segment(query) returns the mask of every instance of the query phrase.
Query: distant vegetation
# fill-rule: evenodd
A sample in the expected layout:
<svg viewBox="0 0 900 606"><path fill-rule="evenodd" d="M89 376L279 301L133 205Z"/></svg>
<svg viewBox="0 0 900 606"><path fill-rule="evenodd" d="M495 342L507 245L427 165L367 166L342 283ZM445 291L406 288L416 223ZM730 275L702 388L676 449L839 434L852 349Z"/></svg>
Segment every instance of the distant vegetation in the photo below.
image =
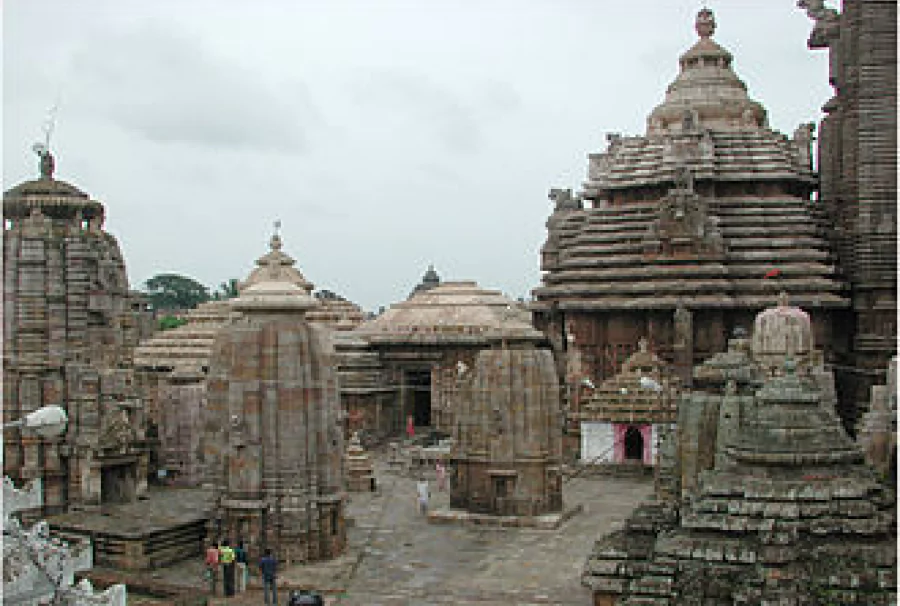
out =
<svg viewBox="0 0 900 606"><path fill-rule="evenodd" d="M235 298L238 296L238 279L232 278L220 284L217 290L213 293L212 298L215 300L225 300Z"/></svg>
<svg viewBox="0 0 900 606"><path fill-rule="evenodd" d="M186 319L170 315L166 315L159 318L158 323L159 330L163 331L179 327L187 323Z"/></svg>
<svg viewBox="0 0 900 606"><path fill-rule="evenodd" d="M154 310L160 311L169 310L175 311L192 309L199 304L210 300L210 293L206 286L189 277L173 274L159 274L147 280L143 292L152 305Z"/></svg>

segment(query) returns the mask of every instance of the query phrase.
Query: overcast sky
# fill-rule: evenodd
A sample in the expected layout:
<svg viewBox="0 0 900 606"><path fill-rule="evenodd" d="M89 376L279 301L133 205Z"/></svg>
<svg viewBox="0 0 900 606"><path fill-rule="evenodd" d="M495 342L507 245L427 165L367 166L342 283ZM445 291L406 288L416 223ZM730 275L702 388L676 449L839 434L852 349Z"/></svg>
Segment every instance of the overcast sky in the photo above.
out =
<svg viewBox="0 0 900 606"><path fill-rule="evenodd" d="M333 290L370 310L404 299L431 262L443 279L472 279L515 297L526 296L540 282L539 249L545 239L549 187L579 187L587 174L587 154L605 148L605 133L643 134L647 117L677 73L677 57L695 42L694 16L703 3L692 0L346 0L78 0L8 0L3 7L3 190L37 175L37 160L29 148L40 139L48 108L60 102L51 145L57 157L57 177L73 183L107 206L107 229L119 239L134 288L159 272L178 272L211 286L231 277L245 277L266 248L274 220L281 219L285 248L315 287ZM826 53L805 48L811 23L793 0L710 0L718 25L714 38L735 55L735 68L754 98L767 106L772 126L790 135L799 123L820 119L820 107L829 97Z"/></svg>

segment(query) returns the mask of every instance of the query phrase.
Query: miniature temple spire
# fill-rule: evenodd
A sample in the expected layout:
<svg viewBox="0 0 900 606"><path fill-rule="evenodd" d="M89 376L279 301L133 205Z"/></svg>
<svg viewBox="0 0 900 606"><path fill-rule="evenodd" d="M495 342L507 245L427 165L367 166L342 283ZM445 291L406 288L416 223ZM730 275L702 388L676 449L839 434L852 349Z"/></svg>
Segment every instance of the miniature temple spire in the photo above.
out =
<svg viewBox="0 0 900 606"><path fill-rule="evenodd" d="M695 23L695 30L700 37L704 39L710 38L714 33L716 25L714 15L712 10L704 6L698 13Z"/></svg>

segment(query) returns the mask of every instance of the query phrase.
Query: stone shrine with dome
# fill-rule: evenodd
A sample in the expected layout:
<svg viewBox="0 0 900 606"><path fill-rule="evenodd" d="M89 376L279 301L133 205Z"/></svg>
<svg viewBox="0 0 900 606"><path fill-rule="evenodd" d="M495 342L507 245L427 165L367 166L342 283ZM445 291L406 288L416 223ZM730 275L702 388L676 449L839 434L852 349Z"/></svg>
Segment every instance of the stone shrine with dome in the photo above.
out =
<svg viewBox="0 0 900 606"><path fill-rule="evenodd" d="M252 562L267 548L285 565L329 559L341 553L346 546L343 436L334 349L329 328L309 321L306 313L321 305L310 293L312 286L294 266L294 260L282 251L281 237L274 235L271 241L271 250L257 261L257 266L244 283L239 296L229 303L242 316L218 333L210 358L207 406L203 413L201 445L205 478L218 494L209 529L211 541L225 537L246 543Z"/></svg>

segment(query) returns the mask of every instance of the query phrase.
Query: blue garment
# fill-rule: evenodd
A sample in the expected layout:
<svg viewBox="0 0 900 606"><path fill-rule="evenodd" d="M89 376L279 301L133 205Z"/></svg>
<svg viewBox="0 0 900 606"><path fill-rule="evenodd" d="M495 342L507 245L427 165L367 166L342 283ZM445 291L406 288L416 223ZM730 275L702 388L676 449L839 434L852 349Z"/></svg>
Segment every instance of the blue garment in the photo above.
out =
<svg viewBox="0 0 900 606"><path fill-rule="evenodd" d="M277 560L272 556L263 556L260 560L259 564L261 573L264 579L274 579L277 573Z"/></svg>

